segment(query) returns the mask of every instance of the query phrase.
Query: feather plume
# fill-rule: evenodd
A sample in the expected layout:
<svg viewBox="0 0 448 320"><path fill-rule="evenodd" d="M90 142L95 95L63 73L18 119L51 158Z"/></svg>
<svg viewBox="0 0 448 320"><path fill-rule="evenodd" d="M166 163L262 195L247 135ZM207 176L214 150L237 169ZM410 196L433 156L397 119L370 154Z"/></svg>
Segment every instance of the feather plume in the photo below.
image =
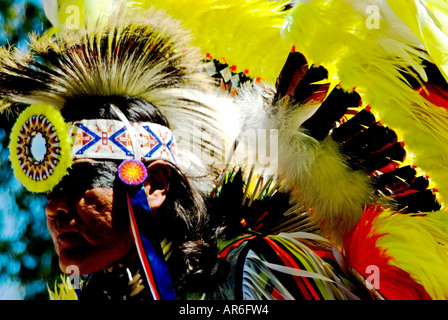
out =
<svg viewBox="0 0 448 320"><path fill-rule="evenodd" d="M364 210L362 218L358 224L344 239L343 252L350 267L354 269L365 278L369 278L369 266L374 266L378 268L378 291L387 299L446 299L448 291L448 278L445 271L448 251L446 245L448 240L446 212L440 211L417 215L395 213L380 206L372 205Z"/></svg>
<svg viewBox="0 0 448 320"><path fill-rule="evenodd" d="M448 218L446 212L442 211L437 211L429 213L415 216L411 215L402 215L397 213L387 212L380 216L376 224L378 234L384 234L384 236L378 239L377 245L387 251L392 258L391 265L404 270L410 274L413 279L424 287L432 299L445 300L448 298L448 277L446 274L446 261L448 261L448 252L447 248L448 240Z"/></svg>
<svg viewBox="0 0 448 320"><path fill-rule="evenodd" d="M350 168L345 158L340 152L336 143L330 138L325 139L322 143L318 143L315 139L297 130L290 133L280 134L281 140L288 138L289 144L282 144L279 152L282 156L279 167L281 176L287 181L292 189L292 194L306 207L312 209L312 216L319 224L323 233L331 238L335 243L339 243L343 235L354 227L361 217L363 205L373 201L374 194L367 175L361 171L355 171ZM296 166L293 160L301 162L301 166Z"/></svg>
<svg viewBox="0 0 448 320"><path fill-rule="evenodd" d="M439 189L442 202L448 197L448 172L447 168L448 150L448 110L435 106L414 91L402 73L406 73L417 81L427 81L423 61L437 62L425 51L425 47L407 26L402 23L385 1L354 1L350 0L336 1L318 0L316 1L298 1L288 16L283 29L284 36L295 44L297 50L304 54L311 63L323 65L328 69L330 78L339 80L342 88L350 93L355 86L365 104L373 107L383 123L393 128L402 136L411 154L415 156L415 164L429 174ZM375 26L375 16L379 25Z"/></svg>
<svg viewBox="0 0 448 320"><path fill-rule="evenodd" d="M424 46L434 63L438 66L446 81L448 81L448 62L446 58L448 55L448 29L443 30L446 26L448 15L443 14L441 10L447 10L447 4L440 1L427 1L427 6L419 1L405 1L387 0L388 5L392 8L394 12L401 20L414 34ZM438 10L439 18L431 11Z"/></svg>
<svg viewBox="0 0 448 320"><path fill-rule="evenodd" d="M207 85L206 77L198 72L201 66L196 51L190 49L188 35L180 30L180 25L177 21L170 19L158 12L147 11L145 16L123 20L119 17L111 19L109 25L88 33L86 29L80 29L76 31L65 30L58 37L32 37L30 43L30 52L25 54L14 48L2 49L1 56L2 85L1 94L4 98L27 104L31 104L43 99L49 104L61 110L67 100L82 96L130 95L143 97L156 105L160 91L172 88L185 88L204 89L201 84ZM172 94L173 99L178 96ZM39 63L39 58L44 61Z"/></svg>
<svg viewBox="0 0 448 320"><path fill-rule="evenodd" d="M318 300L336 300L358 299L356 295L350 292L347 283L343 283L331 265L322 259L314 250L327 253L331 257L331 248L323 237L298 232L293 234L282 234L253 240L253 243L244 260L242 285L243 297L247 299L290 300L295 299ZM263 254L259 253L263 247Z"/></svg>
<svg viewBox="0 0 448 320"><path fill-rule="evenodd" d="M289 56L280 76L277 92L270 100L273 104L269 111L263 113L266 117L266 121L257 121L261 125L274 126L278 131L278 174L297 202L307 210L311 208L311 216L320 227L325 235L331 237L337 244L342 238L343 234L353 228L361 216L363 206L375 199L367 173L361 170L353 170L348 163L348 157L341 152L339 145L329 135L329 131L341 117L348 108L359 107L359 97L355 94L346 94L336 87L330 91L326 72L323 68L309 65L306 59L295 51Z"/></svg>

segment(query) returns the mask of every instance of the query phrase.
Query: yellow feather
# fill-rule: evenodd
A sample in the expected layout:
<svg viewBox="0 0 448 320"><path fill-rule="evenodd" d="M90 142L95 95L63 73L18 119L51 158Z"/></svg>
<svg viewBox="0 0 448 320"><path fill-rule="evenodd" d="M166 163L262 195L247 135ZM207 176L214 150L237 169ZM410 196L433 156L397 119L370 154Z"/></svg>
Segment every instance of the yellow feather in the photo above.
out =
<svg viewBox="0 0 448 320"><path fill-rule="evenodd" d="M377 245L385 250L392 258L390 263L408 272L415 281L424 286L429 295L434 299L448 299L448 274L446 271L448 260L448 216L446 212L442 211L428 213L423 216L413 216L405 214L395 214L390 211L385 211L378 218L375 223L377 229L376 234L386 234L378 239Z"/></svg>
<svg viewBox="0 0 448 320"><path fill-rule="evenodd" d="M133 8L138 12L152 7L166 11L170 16L181 21L186 29L192 33L192 45L201 48L203 54L210 53L217 59L225 58L226 62L237 67L237 72L248 70L253 78L260 77L269 81L275 81L291 48L282 41L280 31L286 13L282 10L287 1L276 1L254 0L250 1L232 0L227 1L211 0L186 0L182 1L172 0L161 1L149 0L139 1L124 0L115 2L120 4L125 3L128 8ZM108 0L88 1L85 7L87 14L93 22L100 14L104 14L114 1ZM61 22L67 18L64 10L74 2L79 2L80 8L84 9L84 0L59 0L60 9L59 13Z"/></svg>
<svg viewBox="0 0 448 320"><path fill-rule="evenodd" d="M76 294L75 289L72 285L69 278L64 275L61 275L61 280L63 281L59 283L55 282L54 291L51 290L47 284L47 289L49 293L50 299L51 300L78 300L78 298Z"/></svg>
<svg viewBox="0 0 448 320"><path fill-rule="evenodd" d="M445 34L448 34L448 3L444 0L429 0L431 1L426 1L428 2L428 6L433 12L441 28Z"/></svg>
<svg viewBox="0 0 448 320"><path fill-rule="evenodd" d="M439 68L447 81L448 81L448 35L443 32L443 22L446 29L446 27L448 16L444 16L440 10L438 11L441 22L437 18L432 12L419 1L415 0L387 0L389 5L400 18L412 31L425 46L434 62ZM437 6L438 1L435 1L431 7ZM446 10L446 4L444 4L445 8Z"/></svg>
<svg viewBox="0 0 448 320"><path fill-rule="evenodd" d="M235 65L239 68L238 72L248 69L252 77L261 77L266 80L275 82L291 47L281 42L280 29L286 14L280 10L286 2L282 1L276 1L254 0L250 1L232 0L227 1L213 0L200 1L192 0L181 1L172 0L162 1L144 0L144 6L153 6L166 10L168 14L182 21L185 27L191 31L193 39L192 44L202 49L205 53L209 52L216 58L224 57L230 65Z"/></svg>

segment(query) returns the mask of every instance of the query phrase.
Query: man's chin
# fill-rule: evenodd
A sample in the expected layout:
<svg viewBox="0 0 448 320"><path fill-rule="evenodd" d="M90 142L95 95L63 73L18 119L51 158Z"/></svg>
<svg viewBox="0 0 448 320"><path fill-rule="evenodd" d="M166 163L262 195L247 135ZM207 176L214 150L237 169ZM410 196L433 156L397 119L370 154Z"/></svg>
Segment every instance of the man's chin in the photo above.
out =
<svg viewBox="0 0 448 320"><path fill-rule="evenodd" d="M75 247L65 248L59 251L59 264L62 272L69 274L73 274L73 269L77 273L81 275L94 273L94 272L109 268L126 255L118 250L109 250L99 247L90 246L92 247L83 247L79 248Z"/></svg>
<svg viewBox="0 0 448 320"><path fill-rule="evenodd" d="M108 268L113 262L104 261L95 255L91 256L87 255L85 250L66 249L59 252L59 263L61 271L69 275L72 274L77 274L82 275L94 273L94 272Z"/></svg>

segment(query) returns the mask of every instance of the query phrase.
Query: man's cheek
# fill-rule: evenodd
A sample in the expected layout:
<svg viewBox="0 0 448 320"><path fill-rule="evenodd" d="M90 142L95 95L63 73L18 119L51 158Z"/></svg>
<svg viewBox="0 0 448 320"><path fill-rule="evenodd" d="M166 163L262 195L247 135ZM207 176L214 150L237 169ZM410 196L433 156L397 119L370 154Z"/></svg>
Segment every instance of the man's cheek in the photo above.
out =
<svg viewBox="0 0 448 320"><path fill-rule="evenodd" d="M105 232L112 227L112 218L111 211L108 207L100 206L94 204L90 204L83 200L78 202L77 207L76 207L79 218L88 229L94 230L100 233Z"/></svg>

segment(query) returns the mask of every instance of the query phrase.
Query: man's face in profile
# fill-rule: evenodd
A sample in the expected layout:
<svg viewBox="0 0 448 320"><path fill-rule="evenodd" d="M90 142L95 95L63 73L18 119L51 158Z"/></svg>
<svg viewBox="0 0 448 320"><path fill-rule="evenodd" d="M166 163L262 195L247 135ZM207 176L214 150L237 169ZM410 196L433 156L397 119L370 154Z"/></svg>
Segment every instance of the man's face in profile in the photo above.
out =
<svg viewBox="0 0 448 320"><path fill-rule="evenodd" d="M91 162L74 163L68 175L62 180L48 196L48 203L46 207L47 224L57 252L61 269L64 273L68 266L73 265L77 266L82 274L88 274L109 267L129 253L135 244L129 222L125 194L113 188L113 181L114 173L101 171ZM101 175L110 177L101 180Z"/></svg>

